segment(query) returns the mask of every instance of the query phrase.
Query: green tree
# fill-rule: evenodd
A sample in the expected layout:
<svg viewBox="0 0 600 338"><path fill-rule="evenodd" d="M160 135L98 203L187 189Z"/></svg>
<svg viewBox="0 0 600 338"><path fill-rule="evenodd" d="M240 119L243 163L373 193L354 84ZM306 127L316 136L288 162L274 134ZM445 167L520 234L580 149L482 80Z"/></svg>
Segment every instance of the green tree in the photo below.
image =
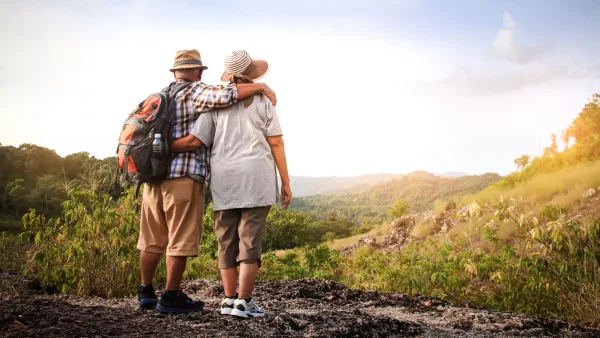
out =
<svg viewBox="0 0 600 338"><path fill-rule="evenodd" d="M314 228L311 232L314 236L314 239L317 240L324 238L323 236L328 233L333 233L337 238L341 238L351 236L353 230L356 226L353 222L348 219L344 217L340 217L330 214L329 217L323 217L319 222L315 223Z"/></svg>
<svg viewBox="0 0 600 338"><path fill-rule="evenodd" d="M565 146L564 150L567 150L569 147L571 137L567 132L566 130L565 130L561 132L561 138Z"/></svg>
<svg viewBox="0 0 600 338"><path fill-rule="evenodd" d="M544 151L544 156L551 157L556 155L557 153L558 155L558 149L557 138L556 134L552 134L551 137L551 141L552 141L551 145L545 148Z"/></svg>
<svg viewBox="0 0 600 338"><path fill-rule="evenodd" d="M34 183L38 178L46 174L54 174L60 172L62 165L62 159L55 151L32 144L21 144L18 149L23 164L21 176L24 179L28 182Z"/></svg>
<svg viewBox="0 0 600 338"><path fill-rule="evenodd" d="M87 152L79 152L66 156L63 161L63 165L64 175L67 179L72 180L78 178L82 170L84 163L90 158L90 154Z"/></svg>
<svg viewBox="0 0 600 338"><path fill-rule="evenodd" d="M306 244L314 240L312 231L314 220L311 214L295 211L287 211L275 206L271 208L267 218L266 229L263 238L263 247L265 251L272 250L288 249Z"/></svg>
<svg viewBox="0 0 600 338"><path fill-rule="evenodd" d="M587 138L600 133L600 94L594 94L591 101L585 105L583 109L577 117L566 130L566 134L574 138L576 143L582 142Z"/></svg>
<svg viewBox="0 0 600 338"><path fill-rule="evenodd" d="M5 191L9 201L10 205L12 205L15 210L15 217L19 218L19 210L23 210L27 208L27 204L26 197L29 193L29 189L25 185L25 179L16 179L15 181L11 182L6 186Z"/></svg>
<svg viewBox="0 0 600 338"><path fill-rule="evenodd" d="M390 215L396 218L400 218L401 217L409 210L411 206L409 202L403 199L397 199L392 206L388 212Z"/></svg>
<svg viewBox="0 0 600 338"><path fill-rule="evenodd" d="M514 163L518 170L520 171L524 169L529 164L530 160L530 156L528 155L522 155L514 160Z"/></svg>
<svg viewBox="0 0 600 338"><path fill-rule="evenodd" d="M38 196L42 200L44 208L44 212L47 216L50 213L55 214L60 211L60 204L66 199L66 195L62 193L56 188L58 180L54 175L44 175L37 180L36 186L34 191Z"/></svg>
<svg viewBox="0 0 600 338"><path fill-rule="evenodd" d="M108 160L99 160L91 156L88 160L84 161L79 178L75 181L79 184L78 188L84 190L100 193L108 193L110 189L111 185L114 181L117 167Z"/></svg>
<svg viewBox="0 0 600 338"><path fill-rule="evenodd" d="M12 164L10 160L10 153L11 147L0 146L0 163L2 163L2 166L0 166L0 192L4 192L8 183L9 183L9 179L10 173L12 169ZM4 193L0 195L0 205L2 213L7 212L7 197Z"/></svg>

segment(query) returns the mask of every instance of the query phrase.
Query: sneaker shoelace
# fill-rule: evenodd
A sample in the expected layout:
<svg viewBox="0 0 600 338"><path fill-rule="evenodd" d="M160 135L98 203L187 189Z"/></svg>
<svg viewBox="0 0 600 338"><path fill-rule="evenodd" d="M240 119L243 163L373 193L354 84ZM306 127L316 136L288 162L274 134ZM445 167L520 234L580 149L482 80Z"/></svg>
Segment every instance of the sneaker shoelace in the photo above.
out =
<svg viewBox="0 0 600 338"><path fill-rule="evenodd" d="M249 311L256 310L258 312L263 312L263 309L254 302L254 300L253 299L249 305Z"/></svg>
<svg viewBox="0 0 600 338"><path fill-rule="evenodd" d="M195 303L191 298L181 291L180 292L179 290L178 297L182 297L183 299L186 303L191 303L189 304Z"/></svg>

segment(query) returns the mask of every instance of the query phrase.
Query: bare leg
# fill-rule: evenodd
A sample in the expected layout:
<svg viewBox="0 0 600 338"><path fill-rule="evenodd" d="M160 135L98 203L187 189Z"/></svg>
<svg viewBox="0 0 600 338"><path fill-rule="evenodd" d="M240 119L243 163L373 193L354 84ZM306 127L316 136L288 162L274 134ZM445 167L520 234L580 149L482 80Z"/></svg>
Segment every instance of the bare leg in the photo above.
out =
<svg viewBox="0 0 600 338"><path fill-rule="evenodd" d="M221 269L221 275L223 283L224 291L226 297L233 297L237 294L236 291L237 271L237 267L232 268Z"/></svg>
<svg viewBox="0 0 600 338"><path fill-rule="evenodd" d="M161 257L161 254L152 253L143 251L141 251L140 256L140 265L141 279L141 283L147 285L152 284L156 271L158 265Z"/></svg>
<svg viewBox="0 0 600 338"><path fill-rule="evenodd" d="M166 291L174 291L179 289L183 275L186 265L187 257L183 256L167 256L166 260L167 270L167 276Z"/></svg>
<svg viewBox="0 0 600 338"><path fill-rule="evenodd" d="M240 278L239 276L240 281L239 294L238 298L243 299L247 299L251 297L254 289L254 286L258 269L258 263L247 264L243 262L240 265Z"/></svg>

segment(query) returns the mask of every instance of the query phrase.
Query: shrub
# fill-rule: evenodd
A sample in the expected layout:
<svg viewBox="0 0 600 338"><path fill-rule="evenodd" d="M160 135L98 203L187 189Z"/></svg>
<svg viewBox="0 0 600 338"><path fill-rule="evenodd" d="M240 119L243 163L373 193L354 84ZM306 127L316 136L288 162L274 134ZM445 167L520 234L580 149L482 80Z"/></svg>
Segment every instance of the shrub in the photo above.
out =
<svg viewBox="0 0 600 338"><path fill-rule="evenodd" d="M396 199L396 200L389 210L388 214L395 218L399 218L403 216L410 208L411 207L410 203L406 200L402 199Z"/></svg>
<svg viewBox="0 0 600 338"><path fill-rule="evenodd" d="M271 208L267 218L266 229L263 238L263 247L264 251L274 250L289 249L311 243L315 242L315 235L318 242L321 238L322 234L313 234L313 227L314 220L311 214L295 211L287 211L275 206Z"/></svg>
<svg viewBox="0 0 600 338"><path fill-rule="evenodd" d="M336 238L337 237L335 233L333 232L327 232L326 234L322 236L322 240L325 242L333 242Z"/></svg>
<svg viewBox="0 0 600 338"><path fill-rule="evenodd" d="M22 222L17 221L9 219L0 219L0 232L4 232L17 233L23 231L23 226Z"/></svg>
<svg viewBox="0 0 600 338"><path fill-rule="evenodd" d="M25 261L25 251L26 249L23 243L20 242L17 235L9 233L0 232L0 272L7 272L5 271L17 272L21 270L23 265Z"/></svg>
<svg viewBox="0 0 600 338"><path fill-rule="evenodd" d="M63 203L63 213L62 218L47 220L32 210L23 217L27 230L21 237L32 242L26 272L38 280L45 286L54 286L61 292L82 295L92 295L109 297L128 295L134 290L139 282L139 255L135 252L139 229L139 202L129 195L115 203L109 196L88 192L70 192L70 200Z"/></svg>
<svg viewBox="0 0 600 338"><path fill-rule="evenodd" d="M303 248L302 252L306 261L306 268L311 277L317 278L336 279L336 270L338 266L340 258L340 252L336 250L331 250L324 244L313 247L307 246Z"/></svg>
<svg viewBox="0 0 600 338"><path fill-rule="evenodd" d="M194 279L203 278L220 279L220 272L217 265L218 248L218 244L214 228L214 217L212 204L208 204L206 207L205 214L203 218L203 228L202 239L200 245L200 252L198 257L190 258L188 259L183 279Z"/></svg>
<svg viewBox="0 0 600 338"><path fill-rule="evenodd" d="M279 257L272 252L269 252L263 256L262 267L259 271L259 275L258 278L264 280L296 279L308 277L309 274L305 266L301 263L297 254L292 252L286 253L283 257Z"/></svg>
<svg viewBox="0 0 600 338"><path fill-rule="evenodd" d="M426 224L418 224L414 226L410 233L410 236L417 238L424 238L432 234L434 229L431 228L430 225L425 223Z"/></svg>

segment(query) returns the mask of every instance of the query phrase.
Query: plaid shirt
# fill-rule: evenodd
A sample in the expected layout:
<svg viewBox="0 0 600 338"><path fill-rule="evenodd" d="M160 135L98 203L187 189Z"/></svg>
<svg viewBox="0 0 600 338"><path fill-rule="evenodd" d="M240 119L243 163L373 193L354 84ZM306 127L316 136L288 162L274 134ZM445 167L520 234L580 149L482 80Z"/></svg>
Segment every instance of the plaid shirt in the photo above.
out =
<svg viewBox="0 0 600 338"><path fill-rule="evenodd" d="M177 94L175 98L177 100L176 109L173 115L173 140L187 136L193 127L200 114L214 109L228 106L236 102L238 93L236 86L231 84L223 86L223 85L210 86L201 82L194 82ZM171 163L167 179L171 179L186 176L207 178L207 174L209 155L210 155L206 147L203 145L194 151L177 154Z"/></svg>

